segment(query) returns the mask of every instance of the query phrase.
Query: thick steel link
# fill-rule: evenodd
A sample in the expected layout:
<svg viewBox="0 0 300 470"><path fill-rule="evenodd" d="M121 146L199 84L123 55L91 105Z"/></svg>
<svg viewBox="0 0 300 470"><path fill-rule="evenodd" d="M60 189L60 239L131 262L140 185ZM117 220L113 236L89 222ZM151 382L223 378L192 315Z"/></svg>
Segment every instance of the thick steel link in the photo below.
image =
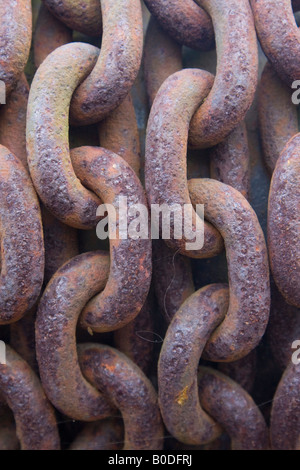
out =
<svg viewBox="0 0 300 470"><path fill-rule="evenodd" d="M81 368L85 376L91 383L105 394L121 412L124 422L124 450L160 450L163 446L163 428L156 393L151 383L137 366L124 355L115 349L108 346L87 343L78 346L78 351Z"/></svg>
<svg viewBox="0 0 300 470"><path fill-rule="evenodd" d="M289 141L283 150L277 162L272 178L269 196L268 215L268 242L271 268L274 279L279 290L289 304L300 307L300 263L299 259L300 243L299 218L300 200L300 132Z"/></svg>
<svg viewBox="0 0 300 470"><path fill-rule="evenodd" d="M189 47L201 50L208 50L214 47L214 38L213 27L209 15L192 0L180 1L182 0L145 0L145 4L164 30L177 42L185 45Z"/></svg>
<svg viewBox="0 0 300 470"><path fill-rule="evenodd" d="M113 0L101 0L101 6L103 22L103 32L101 49L98 61L90 74L76 91L72 99L70 114L70 120L73 125L85 125L99 122L121 103L129 93L140 67L143 45L143 27L141 5L140 0L124 0L120 2Z"/></svg>
<svg viewBox="0 0 300 470"><path fill-rule="evenodd" d="M42 286L44 271L44 254L43 235L39 203L27 172L19 160L5 147L0 146L0 224L1 264L0 287L0 324L7 324L19 320L25 313L36 302Z"/></svg>
<svg viewBox="0 0 300 470"><path fill-rule="evenodd" d="M39 380L35 374L25 361L15 352L8 346L6 346L6 365L0 364L0 392L13 412L16 424L17 435L23 450L57 450L61 447L54 412L46 397Z"/></svg>

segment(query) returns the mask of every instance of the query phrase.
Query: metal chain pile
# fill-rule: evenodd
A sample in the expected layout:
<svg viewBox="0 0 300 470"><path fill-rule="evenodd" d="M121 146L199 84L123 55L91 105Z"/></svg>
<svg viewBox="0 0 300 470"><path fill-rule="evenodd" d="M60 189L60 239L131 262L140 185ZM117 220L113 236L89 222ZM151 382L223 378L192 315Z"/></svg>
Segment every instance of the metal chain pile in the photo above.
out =
<svg viewBox="0 0 300 470"><path fill-rule="evenodd" d="M185 449L300 450L300 137L295 96L300 85L300 34L293 14L300 10L299 0L143 0L0 0L0 74L2 98L0 109L0 449L176 450ZM189 248L190 237L177 235L175 216L170 219L170 238L151 240L151 220L146 218L147 237L126 237L121 234L137 223L130 211L125 226L118 207L124 199L130 207L170 207L189 208L181 222L196 234L199 220L197 206L204 206L204 246ZM109 221L109 244L95 235L104 220ZM112 225L114 218L119 236L113 236Z"/></svg>

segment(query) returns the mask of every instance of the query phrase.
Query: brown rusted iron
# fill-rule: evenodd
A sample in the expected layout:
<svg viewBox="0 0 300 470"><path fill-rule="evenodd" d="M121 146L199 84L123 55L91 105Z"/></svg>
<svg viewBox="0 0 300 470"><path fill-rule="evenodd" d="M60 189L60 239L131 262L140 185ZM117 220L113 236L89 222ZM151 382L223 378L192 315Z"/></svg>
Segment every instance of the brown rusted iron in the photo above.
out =
<svg viewBox="0 0 300 470"><path fill-rule="evenodd" d="M120 352L108 346L86 343L78 346L78 353L81 367L85 376L91 383L105 394L121 412L124 422L124 450L158 450L163 448L163 427L159 410L158 402L156 393L151 383L143 373L133 362Z"/></svg>
<svg viewBox="0 0 300 470"><path fill-rule="evenodd" d="M119 329L114 332L114 343L115 347L131 359L146 375L148 374L153 361L153 345L155 341L153 331L153 320L152 316L153 308L153 302L150 295L148 299L147 299L140 312L135 319L124 327Z"/></svg>
<svg viewBox="0 0 300 470"><path fill-rule="evenodd" d="M7 324L19 320L25 313L36 302L42 286L44 270L44 252L42 227L39 203L30 179L25 169L19 160L5 147L0 146L0 216L1 238L1 265L0 288L0 324Z"/></svg>
<svg viewBox="0 0 300 470"><path fill-rule="evenodd" d="M250 154L248 144L247 132L245 124L241 123L231 133L225 140L210 150L211 167L211 177L215 179L231 186L241 192L242 195L247 199L249 199L250 187L250 169L249 165L250 161Z"/></svg>
<svg viewBox="0 0 300 470"><path fill-rule="evenodd" d="M141 154L138 129L135 111L130 93L119 106L108 115L99 125L99 138L101 147L105 148L115 153L123 158L132 168L138 176L140 176L141 162Z"/></svg>
<svg viewBox="0 0 300 470"><path fill-rule="evenodd" d="M6 104L0 107L0 144L9 149L22 163L27 170L28 166L27 164L26 143L26 117L29 89L28 83L24 74L21 75L15 87L6 100Z"/></svg>
<svg viewBox="0 0 300 470"><path fill-rule="evenodd" d="M158 240L153 242L153 280L157 301L161 312L167 323L169 323L183 302L194 293L195 289L193 280L191 263L190 259L181 255L168 247L163 240Z"/></svg>
<svg viewBox="0 0 300 470"><path fill-rule="evenodd" d="M51 13L62 22L66 24L70 29L78 31L89 36L100 36L102 28L101 5L100 0L42 0Z"/></svg>
<svg viewBox="0 0 300 470"><path fill-rule="evenodd" d="M69 448L69 450L121 450L123 446L123 432L124 432L122 420L119 418L113 418L86 424L82 430L77 436Z"/></svg>
<svg viewBox="0 0 300 470"><path fill-rule="evenodd" d="M16 0L12 2L4 1L1 2L1 15L0 38L0 80L4 81L6 88L7 97L17 83L24 69L28 59L31 44L32 26L32 13L30 0Z"/></svg>
<svg viewBox="0 0 300 470"><path fill-rule="evenodd" d="M6 345L6 365L0 364L0 391L5 400L13 412L16 424L17 435L23 450L57 450L61 447L54 412L46 397L39 380L35 374L25 361L12 349Z"/></svg>
<svg viewBox="0 0 300 470"><path fill-rule="evenodd" d="M218 370L230 378L239 385L250 394L253 388L256 375L257 355L256 348L247 355L240 359L236 361L225 363L219 363Z"/></svg>
<svg viewBox="0 0 300 470"><path fill-rule="evenodd" d="M124 0L120 3L113 0L101 0L101 7L103 22L103 32L101 49L98 61L90 74L75 92L71 103L70 118L72 125L85 125L99 122L121 103L130 91L140 67L143 45L143 30L141 4L140 0Z"/></svg>
<svg viewBox="0 0 300 470"><path fill-rule="evenodd" d="M253 100L257 84L258 64L257 43L252 12L248 0L196 0L211 16L215 29L217 53L217 74L211 91L206 99L191 121L189 140L190 145L195 148L206 148L218 144L227 137L244 118Z"/></svg>
<svg viewBox="0 0 300 470"><path fill-rule="evenodd" d="M293 14L292 5L290 0L277 0L275 4L272 0L250 0L254 16L256 29L258 37L264 52L282 80L290 87L294 81L300 79L300 34Z"/></svg>
<svg viewBox="0 0 300 470"><path fill-rule="evenodd" d="M46 208L56 217L63 222L76 228L87 229L96 225L96 214L97 208L101 202L95 195L82 186L73 169L69 154L68 135L69 128L68 117L70 102L73 92L79 84L92 70L97 60L99 50L93 46L86 44L74 43L60 47L50 54L39 68L35 76L30 90L27 117L27 150L30 173L35 187Z"/></svg>
<svg viewBox="0 0 300 470"><path fill-rule="evenodd" d="M13 415L8 407L3 406L0 403L0 450L19 450L19 441L16 434L16 428L14 420Z"/></svg>
<svg viewBox="0 0 300 470"><path fill-rule="evenodd" d="M300 369L299 364L297 365L290 363L283 375L280 381L274 396L271 417L271 428L270 430L272 449L277 450L300 450L300 442L299 438L300 434Z"/></svg>
<svg viewBox="0 0 300 470"><path fill-rule="evenodd" d="M259 85L259 94L258 105L260 130L266 166L271 174L273 172L277 161L282 151L289 139L293 137L298 131L297 107L292 103L291 96L291 89L285 83L281 81L273 67L268 62L263 71Z"/></svg>
<svg viewBox="0 0 300 470"><path fill-rule="evenodd" d="M35 28L34 41L34 59L36 67L38 68L48 55L55 50L55 49L72 41L72 31L63 23L53 16L45 5L41 4Z"/></svg>
<svg viewBox="0 0 300 470"><path fill-rule="evenodd" d="M269 319L270 301L269 270L267 249L263 233L255 213L247 201L240 192L229 186L211 179L194 179L189 181L189 190L192 204L204 204L205 217L219 230L224 240L227 260L230 296L229 307L225 319L213 334L206 347L204 358L215 361L232 361L237 360L251 352L259 343L265 331Z"/></svg>
<svg viewBox="0 0 300 470"><path fill-rule="evenodd" d="M100 332L112 331L124 326L134 319L140 311L147 297L150 286L152 271L152 263L151 258L152 254L151 241L149 235L147 239L131 239L129 233L129 227L134 218L128 211L128 219L126 225L127 233L126 238L121 238L120 230L116 230L116 239L110 238L110 272L108 281L103 292L90 301L84 309L81 319L81 326ZM117 227L120 221L119 203L121 197L126 197L128 208L132 207L138 203L147 208L147 202L143 187L133 170L121 157L105 149L94 147L81 147L71 151L72 162L75 172L85 186L90 188L102 199L104 204L110 204L116 209ZM108 230L111 230L110 221Z"/></svg>
<svg viewBox="0 0 300 470"><path fill-rule="evenodd" d="M162 29L154 17L151 17L148 26L145 39L144 56L144 64L145 80L150 108L161 85L169 76L183 68L181 47Z"/></svg>
<svg viewBox="0 0 300 470"><path fill-rule="evenodd" d="M269 446L269 433L264 419L259 409L251 397L242 387L232 380L219 372L209 368L200 367L199 372L199 396L201 404L207 413L220 424L230 437L232 450L268 450Z"/></svg>
<svg viewBox="0 0 300 470"><path fill-rule="evenodd" d="M202 408L198 396L197 373L199 361L206 343L212 333L222 320L228 307L228 289L226 285L218 284L212 284L199 290L187 299L175 315L167 331L161 351L158 366L159 400L162 416L165 424L170 433L178 440L187 444L200 445L213 441L220 435L221 429Z"/></svg>
<svg viewBox="0 0 300 470"><path fill-rule="evenodd" d="M207 72L195 69L185 69L170 76L160 88L152 106L148 122L147 130L145 164L145 183L149 204L178 204L182 205L191 203L187 183L186 153L189 124L192 116L199 105L206 97L213 83L213 76ZM173 240L174 224L171 224L171 240L167 240L168 245L172 246L182 254L191 257L200 258L211 257L221 252L223 248L222 238L216 229L209 224L205 222L204 237L204 247L200 250L186 250L186 239L183 235L182 240ZM195 232L195 212L193 231Z"/></svg>
<svg viewBox="0 0 300 470"><path fill-rule="evenodd" d="M279 290L289 304L300 307L300 267L299 258L300 244L299 221L300 199L300 132L287 143L277 162L272 178L269 197L268 214L268 242L271 268L274 279Z"/></svg>
<svg viewBox="0 0 300 470"><path fill-rule="evenodd" d="M39 305L36 322L36 350L42 384L48 397L55 407L66 415L74 419L85 421L94 421L110 416L112 408L109 402L91 385L83 377L79 366L76 348L76 327L78 319L83 308L90 299L105 287L109 272L109 255L104 252L91 252L75 257L58 270L49 283L44 293Z"/></svg>
<svg viewBox="0 0 300 470"><path fill-rule="evenodd" d="M79 254L78 235L76 230L64 224L54 217L42 206L42 218L44 233L45 255L45 269L44 280L47 284L51 278L62 265L74 257Z"/></svg>
<svg viewBox="0 0 300 470"><path fill-rule="evenodd" d="M201 50L208 50L212 48L214 44L214 34L211 20L208 14L192 0L180 1L182 0L145 0L145 4L164 30L177 42L185 45L189 47Z"/></svg>

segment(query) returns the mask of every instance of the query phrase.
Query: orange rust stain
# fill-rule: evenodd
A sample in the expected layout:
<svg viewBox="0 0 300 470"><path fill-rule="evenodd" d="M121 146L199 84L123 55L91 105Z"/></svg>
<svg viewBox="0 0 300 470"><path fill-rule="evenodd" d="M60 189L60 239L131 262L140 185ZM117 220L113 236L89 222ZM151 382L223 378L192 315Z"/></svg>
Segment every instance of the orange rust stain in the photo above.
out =
<svg viewBox="0 0 300 470"><path fill-rule="evenodd" d="M178 404L182 406L187 400L188 398L188 384L179 394L177 397L176 401L177 403Z"/></svg>

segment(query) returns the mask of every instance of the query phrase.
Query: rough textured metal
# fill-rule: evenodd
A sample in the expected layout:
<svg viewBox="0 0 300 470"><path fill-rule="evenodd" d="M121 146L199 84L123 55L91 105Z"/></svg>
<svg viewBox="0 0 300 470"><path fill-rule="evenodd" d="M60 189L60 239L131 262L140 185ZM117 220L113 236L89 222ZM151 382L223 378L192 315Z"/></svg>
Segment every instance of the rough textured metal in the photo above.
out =
<svg viewBox="0 0 300 470"><path fill-rule="evenodd" d="M99 199L82 185L74 172L70 158L68 138L69 126L68 117L70 101L74 91L79 84L92 70L97 60L99 50L93 46L79 43L73 43L61 47L50 54L39 68L35 76L30 90L27 117L27 150L30 173L35 187L46 208L56 217L63 222L76 228L87 229L96 225L96 210L101 203Z"/></svg>
<svg viewBox="0 0 300 470"><path fill-rule="evenodd" d="M267 250L263 233L255 213L245 198L236 190L229 186L211 179L194 179L189 181L190 196L193 204L204 204L205 216L220 232L224 240L227 260L230 297L229 307L225 319L213 334L205 349L205 358L215 361L231 361L239 359L253 350L259 343L265 331L269 319L270 301L269 270Z"/></svg>
<svg viewBox="0 0 300 470"><path fill-rule="evenodd" d="M156 297L160 310L166 322L169 323L184 301L193 294L195 290L192 273L192 268L190 259L181 255L168 247L163 240L158 240L153 242L153 280Z"/></svg>
<svg viewBox="0 0 300 470"><path fill-rule="evenodd" d="M120 3L113 0L101 0L101 7L103 22L103 32L101 49L98 61L90 74L76 91L72 99L70 114L71 123L75 125L85 125L99 122L121 103L130 91L140 67L143 45L143 27L141 5L140 0L124 0Z"/></svg>
<svg viewBox="0 0 300 470"><path fill-rule="evenodd" d="M211 149L209 153L211 161L210 168L212 178L229 185L241 192L242 195L247 199L249 199L250 187L250 154L248 144L247 131L244 122L237 126L225 140Z"/></svg>
<svg viewBox="0 0 300 470"><path fill-rule="evenodd" d="M213 83L213 76L207 72L194 69L185 69L170 76L161 87L154 101L149 117L147 129L145 164L145 183L149 204L178 204L182 205L191 203L187 183L187 166L186 161L187 141L189 124L192 116L199 105L206 97ZM171 224L171 239L166 242L181 253L190 257L200 258L211 257L221 252L223 248L222 238L216 229L209 224L205 222L204 237L204 247L200 250L186 250L186 239L183 235L182 240L173 240L174 224ZM195 222L196 214L194 213L194 224L193 229L195 233Z"/></svg>
<svg viewBox="0 0 300 470"><path fill-rule="evenodd" d="M21 75L15 87L6 100L6 105L0 106L0 144L9 149L22 163L27 170L28 166L27 164L26 141L26 118L29 89L27 80L24 74Z"/></svg>
<svg viewBox="0 0 300 470"><path fill-rule="evenodd" d="M141 154L138 129L135 111L130 93L119 106L108 115L100 124L98 130L100 143L101 147L105 148L115 153L120 156L130 165L139 178L141 165Z"/></svg>
<svg viewBox="0 0 300 470"><path fill-rule="evenodd" d="M145 39L144 56L144 66L145 80L150 108L161 85L169 76L183 68L181 47L162 29L154 17L151 17L148 25Z"/></svg>
<svg viewBox="0 0 300 470"><path fill-rule="evenodd" d="M70 28L80 32L89 36L100 36L102 28L101 5L100 0L43 0L43 2L47 7L51 13Z"/></svg>
<svg viewBox="0 0 300 470"><path fill-rule="evenodd" d="M27 172L19 160L4 147L0 145L0 216L1 238L1 265L0 288L0 324L7 324L19 320L25 313L36 302L42 286L44 270L44 252L42 227L40 210L38 200Z"/></svg>
<svg viewBox="0 0 300 470"><path fill-rule="evenodd" d="M113 418L86 424L81 432L77 436L69 448L69 450L121 450L123 445L123 425L120 418Z"/></svg>
<svg viewBox="0 0 300 470"><path fill-rule="evenodd" d="M273 172L277 161L288 140L298 133L298 126L297 107L293 104L291 99L292 91L285 83L281 81L273 67L267 63L262 74L259 86L259 96L258 103L260 131L264 154L265 163L270 173Z"/></svg>
<svg viewBox="0 0 300 470"><path fill-rule="evenodd" d="M147 297L150 286L152 271L152 250L150 238L144 239L134 239L130 237L130 225L136 217L128 212L126 227L127 238L122 238L118 228L116 230L116 238L110 238L110 272L108 281L103 292L88 303L83 312L81 319L81 326L100 332L113 331L126 325L138 315ZM120 197L126 197L128 210L136 204L140 204L147 207L147 202L143 187L133 170L121 157L105 149L94 147L81 147L71 151L72 162L76 173L84 185L94 191L102 199L104 204L113 205L116 211L116 226L119 227L120 218L119 205ZM113 228L109 224L109 231Z"/></svg>
<svg viewBox="0 0 300 470"><path fill-rule="evenodd" d="M72 31L63 23L53 16L45 5L41 4L35 28L34 41L34 60L37 69L47 56L57 48L72 41Z"/></svg>
<svg viewBox="0 0 300 470"><path fill-rule="evenodd" d="M56 408L66 415L74 419L85 421L95 421L109 416L112 411L110 404L98 391L85 380L79 366L76 348L76 327L78 319L83 308L90 299L105 287L109 272L109 255L104 252L91 252L76 257L60 268L51 280L46 289L39 305L36 323L36 350L42 384L47 395Z"/></svg>
<svg viewBox="0 0 300 470"><path fill-rule="evenodd" d="M256 29L261 45L265 54L283 81L290 87L294 80L300 80L300 34L293 13L291 0L277 0L275 4L272 0L250 0L254 16Z"/></svg>
<svg viewBox="0 0 300 470"><path fill-rule="evenodd" d="M190 130L189 141L190 145L196 148L203 148L210 147L219 143L227 137L244 118L253 100L257 84L258 64L257 42L256 37L252 12L248 0L196 0L211 16L215 29L217 53L217 74L211 92L192 120Z"/></svg>
<svg viewBox="0 0 300 470"><path fill-rule="evenodd" d="M213 441L220 435L221 429L207 413L203 410L199 401L197 379L198 364L207 340L222 320L228 307L228 289L226 285L220 284L213 284L199 290L187 299L175 315L167 331L161 351L158 366L159 399L160 407L164 422L169 432L178 440L187 444L200 445Z"/></svg>
<svg viewBox="0 0 300 470"><path fill-rule="evenodd" d="M145 4L153 15L159 22L162 28L177 42L185 45L189 47L201 50L208 50L214 47L214 35L212 23L209 15L192 0L145 0Z"/></svg>
<svg viewBox="0 0 300 470"><path fill-rule="evenodd" d="M16 424L17 435L23 450L59 450L60 444L54 412L46 397L39 380L35 374L24 360L8 346L6 346L6 353L7 365L0 364L0 392L13 412Z"/></svg>
<svg viewBox="0 0 300 470"><path fill-rule="evenodd" d="M235 382L219 372L212 369L201 367L199 370L199 396L202 406L210 416L218 422L231 438L231 446L232 450L268 450L269 446L269 433L264 418L259 409L249 394L240 386Z"/></svg>
<svg viewBox="0 0 300 470"><path fill-rule="evenodd" d="M278 386L274 397L271 415L271 429L270 429L272 449L279 450L300 450L300 442L299 438L300 432L300 371L299 364L297 365L290 363L283 375Z"/></svg>
<svg viewBox="0 0 300 470"><path fill-rule="evenodd" d="M283 150L277 162L272 178L269 197L268 216L268 243L271 269L274 279L279 290L289 304L300 307L300 262L299 258L300 244L299 218L300 202L300 132L290 140Z"/></svg>
<svg viewBox="0 0 300 470"><path fill-rule="evenodd" d="M135 319L124 327L117 330L114 334L114 346L127 356L147 375L153 362L153 347L154 341L153 326L153 320L152 316L153 310L153 302L150 295L148 299L147 299L140 312Z"/></svg>
<svg viewBox="0 0 300 470"><path fill-rule="evenodd" d="M163 448L163 428L156 393L151 383L137 366L124 355L115 349L107 346L86 343L78 346L78 351L80 363L83 373L90 382L107 396L121 412L124 422L124 450L159 450Z"/></svg>
<svg viewBox="0 0 300 470"><path fill-rule="evenodd" d="M7 97L15 86L20 76L24 69L28 59L31 44L32 26L32 13L30 0L16 0L9 2L6 0L1 0L0 6L1 10L0 43L0 80L5 82Z"/></svg>

